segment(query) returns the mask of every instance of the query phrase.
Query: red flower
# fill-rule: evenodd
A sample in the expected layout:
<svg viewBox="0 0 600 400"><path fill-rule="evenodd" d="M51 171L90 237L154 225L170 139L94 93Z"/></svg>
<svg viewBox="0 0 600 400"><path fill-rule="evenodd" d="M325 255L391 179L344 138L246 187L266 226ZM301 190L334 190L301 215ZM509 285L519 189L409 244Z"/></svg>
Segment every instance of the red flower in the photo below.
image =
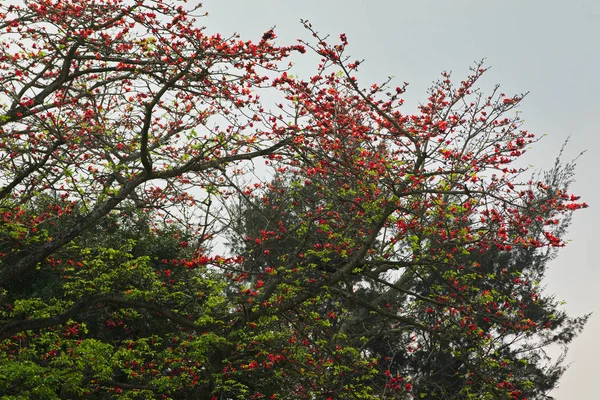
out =
<svg viewBox="0 0 600 400"><path fill-rule="evenodd" d="M276 36L273 30L269 30L263 34L262 39L264 41L270 40L276 38Z"/></svg>

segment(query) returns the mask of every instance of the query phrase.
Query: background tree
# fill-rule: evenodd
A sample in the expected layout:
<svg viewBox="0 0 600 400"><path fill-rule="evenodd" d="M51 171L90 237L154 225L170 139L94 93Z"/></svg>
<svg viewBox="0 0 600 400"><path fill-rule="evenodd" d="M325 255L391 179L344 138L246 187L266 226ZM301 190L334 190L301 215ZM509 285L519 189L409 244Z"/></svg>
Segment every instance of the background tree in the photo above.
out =
<svg viewBox="0 0 600 400"><path fill-rule="evenodd" d="M576 318L567 316L552 295L545 294L541 285L547 264L556 255L556 249L527 246L508 249L494 246L474 253L466 253L459 257L461 264L475 264L479 267L469 290L457 287L455 278L445 270L430 264L424 269L410 268L388 275L386 280L359 270L371 264L380 268L387 262L368 260L336 286L327 289L334 295L317 303L315 310L322 318L332 314L344 322L331 324L323 335L333 341L342 337L354 347L377 359L377 363L392 376L411 376L414 396L450 399L464 398L467 393L480 398L490 394L489 383L481 380L495 378L494 382L501 382L505 374L510 374L513 395L534 399L546 399L565 369L563 362L567 346L583 327L588 316ZM320 191L305 184L307 176L295 171L274 178L262 195L244 202L234 210L238 216L232 237L246 239L232 243L237 253L244 254L244 269L254 281L268 269L280 268L285 270L304 268L302 275L314 282L343 265L344 258L334 251L324 231L310 218L326 199L332 199L340 187L339 181L320 180ZM386 309L407 310L417 308L432 316L428 324L439 323L438 313L442 306L439 291L460 297L460 308L471 307L476 313L474 325L481 328L481 333L493 337L497 344L488 347L483 357L475 353L481 349L477 339L461 334L453 338L449 327L439 332L415 332L410 325L403 327L397 322L371 310L384 303ZM573 178L574 164L562 164L558 157L554 168L543 175L540 181L546 183L537 189L532 188L538 201L543 201L556 192L566 192ZM570 215L561 220L553 219L543 210L530 210L530 217L538 222L530 228L533 236L542 239L545 227L554 226L552 233L557 238L563 237L570 221ZM358 238L360 226L351 220L331 224L335 230ZM342 219L351 219L357 212L344 213L349 203L338 205L336 213ZM502 310L517 309L516 318L504 320ZM563 355L554 360L547 354L548 350L556 352L558 348L563 348ZM477 369L478 376L469 375L469 369ZM438 221L431 219L427 223L434 226ZM385 387L385 383L374 381L375 385ZM411 244L416 248L418 242L415 237ZM281 226L290 227L282 232ZM373 257L382 256L374 252Z"/></svg>
<svg viewBox="0 0 600 400"><path fill-rule="evenodd" d="M177 2L75 1L31 2L2 8L0 155L0 289L0 389L9 398L274 398L412 398L415 392L423 396L525 398L537 384L552 386L558 373L541 383L536 349L528 347L526 339L568 343L585 322L557 314L552 322L553 300L542 297L534 282L545 260L542 249L562 246L561 229L571 211L587 206L565 191L571 175L555 171L556 180L522 182L515 162L534 139L512 112L523 96L508 97L495 91L487 97L474 87L485 70L480 64L456 88L445 72L415 116L401 113L403 87L389 91L386 84L361 87L353 75L359 64L345 57L346 38L331 46L315 32L316 44L277 47L272 29L255 42L206 35L194 19L199 8L187 9ZM293 51L304 52L307 47L322 57L315 75L307 80L287 75L281 62ZM250 160L271 164L280 177L270 184L252 179ZM225 213L234 203L251 204L259 193L263 202L240 215ZM234 251L226 256L213 250L229 229ZM282 97L274 111L259 102L262 92ZM234 221L247 217L268 222L258 231ZM517 373L521 357L530 364L532 377ZM450 373L442 388L434 384Z"/></svg>

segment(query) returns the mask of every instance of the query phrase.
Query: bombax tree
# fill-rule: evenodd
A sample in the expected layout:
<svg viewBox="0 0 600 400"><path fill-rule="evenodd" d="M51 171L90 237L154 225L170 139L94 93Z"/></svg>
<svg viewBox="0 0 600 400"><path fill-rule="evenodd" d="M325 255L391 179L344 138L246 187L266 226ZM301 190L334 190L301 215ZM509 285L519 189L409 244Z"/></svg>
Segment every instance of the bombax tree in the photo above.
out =
<svg viewBox="0 0 600 400"><path fill-rule="evenodd" d="M518 365L530 365L537 374L540 354L527 339L568 343L586 321L548 314L556 305L541 295L527 264L545 250L563 245L560 228L570 212L586 205L567 192L570 176L556 180L522 181L514 164L535 137L523 130L513 111L523 97L480 93L474 85L486 69L477 64L470 76L455 86L445 73L414 116L400 112L403 88L389 89L386 84L362 87L353 75L360 64L345 58L346 37L331 45L314 33L317 42L278 48L271 30L255 42L206 34L194 19L199 10L178 2L44 1L2 7L0 174L1 243L0 390L10 398L237 398L410 398L416 395L443 398L526 398L542 382L518 372ZM293 52L304 53L307 48L323 57L314 76L306 80L287 75L285 59ZM268 163L281 177L279 183L260 183L251 173L252 161ZM236 202L248 211L240 218L258 218L259 230L244 228L232 206ZM211 240L228 237L235 246L221 254L211 250ZM283 99L273 110L258 101L263 92ZM437 387L442 375L450 382Z"/></svg>

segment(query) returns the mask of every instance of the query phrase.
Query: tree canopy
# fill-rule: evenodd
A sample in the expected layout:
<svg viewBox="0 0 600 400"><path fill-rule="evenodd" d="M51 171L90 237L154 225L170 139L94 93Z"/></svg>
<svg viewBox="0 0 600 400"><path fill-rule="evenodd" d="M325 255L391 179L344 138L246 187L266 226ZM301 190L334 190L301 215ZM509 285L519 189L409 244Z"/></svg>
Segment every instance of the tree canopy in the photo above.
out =
<svg viewBox="0 0 600 400"><path fill-rule="evenodd" d="M550 357L546 350L558 346L564 349L582 329L588 317L569 317L541 284L547 263L562 245L572 212L587 206L568 190L574 178L574 164L557 161L552 170L528 178L519 161L536 137L524 129L516 109L524 96L481 92L476 85L487 68L480 62L458 83L446 71L431 88L424 103L413 114L402 111L404 87L391 87L392 81L364 86L355 76L361 63L346 55L346 36L332 42L304 23L311 41L279 47L273 29L254 41L208 34L200 26L201 8L176 1L43 1L0 6L0 345L0 393L7 399L127 398L218 399L400 399L423 398L450 399L545 399L564 370L563 360ZM289 56L308 52L319 56L313 77L291 76ZM259 175L257 164L266 164L270 171ZM278 99L272 107L263 98Z"/></svg>

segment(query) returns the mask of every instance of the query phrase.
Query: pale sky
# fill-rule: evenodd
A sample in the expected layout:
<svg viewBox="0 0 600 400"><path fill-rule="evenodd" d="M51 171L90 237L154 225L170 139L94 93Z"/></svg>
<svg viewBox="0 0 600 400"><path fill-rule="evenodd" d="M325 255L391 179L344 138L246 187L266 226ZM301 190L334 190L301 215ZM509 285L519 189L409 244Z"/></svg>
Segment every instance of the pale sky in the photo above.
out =
<svg viewBox="0 0 600 400"><path fill-rule="evenodd" d="M405 112L416 112L415 104L426 99L425 91L444 69L452 71L455 79L463 79L474 62L484 58L491 69L482 80L482 87L489 88L498 82L507 94L530 92L520 108L526 129L544 138L524 156L524 161L537 169L550 168L566 137L571 136L564 160L568 161L584 150L588 150L578 163L576 184L571 189L591 206L576 213L567 239L572 240L552 264L547 276L547 290L566 302L566 308L572 316L595 311L582 335L571 345L568 361L572 363L553 395L559 400L600 398L597 387L600 381L600 345L600 269L592 251L600 236L594 228L600 227L600 180L597 176L600 144L599 122L600 116L600 1L520 0L490 1L458 0L412 0L343 0L206 0L203 6L210 16L200 22L211 32L226 35L240 33L243 39L258 40L263 33L275 25L279 44L291 44L300 38L311 40L310 34L302 29L299 19L308 19L321 34L329 34L336 40L340 33L346 33L350 42L349 51L355 59L365 59L360 76L363 85L380 82L392 75L397 85L409 81ZM306 76L314 72L314 64L299 60L291 73Z"/></svg>

